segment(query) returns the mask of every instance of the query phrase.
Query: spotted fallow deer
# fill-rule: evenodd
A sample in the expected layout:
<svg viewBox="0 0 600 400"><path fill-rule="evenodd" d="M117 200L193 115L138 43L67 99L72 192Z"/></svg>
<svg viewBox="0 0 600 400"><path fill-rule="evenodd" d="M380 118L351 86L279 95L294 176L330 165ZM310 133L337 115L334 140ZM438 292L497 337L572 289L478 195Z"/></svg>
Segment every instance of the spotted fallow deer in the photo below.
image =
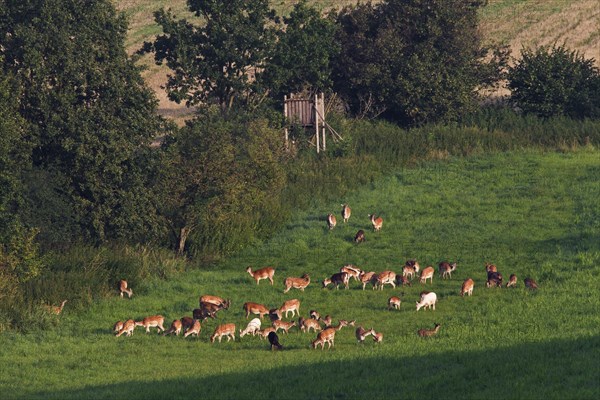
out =
<svg viewBox="0 0 600 400"><path fill-rule="evenodd" d="M388 310L390 310L395 309L400 310L401 304L401 300L399 297L393 296L388 299Z"/></svg>
<svg viewBox="0 0 600 400"><path fill-rule="evenodd" d="M261 304L257 303L250 302L246 302L243 306L243 308L246 313L246 318L248 318L250 314L254 314L259 315L259 316L261 320L264 316L269 314L269 309L265 306Z"/></svg>
<svg viewBox="0 0 600 400"><path fill-rule="evenodd" d="M182 324L182 329L184 332L191 327L192 327L195 321L193 318L189 317L185 316L187 317L182 317L180 320Z"/></svg>
<svg viewBox="0 0 600 400"><path fill-rule="evenodd" d="M418 273L419 273L420 267L420 266L417 260L415 259L410 259L405 262L405 266L413 267L415 274Z"/></svg>
<svg viewBox="0 0 600 400"><path fill-rule="evenodd" d="M46 306L47 311L52 314L59 315L61 314L65 305L68 301L69 300L63 300L60 306L56 306L52 305Z"/></svg>
<svg viewBox="0 0 600 400"><path fill-rule="evenodd" d="M368 217L370 218L373 228L374 231L379 231L382 227L383 223L383 219L380 217L376 217L375 214L369 214Z"/></svg>
<svg viewBox="0 0 600 400"><path fill-rule="evenodd" d="M485 267L486 271L488 274L493 272L497 272L497 268L496 265L487 263L485 263Z"/></svg>
<svg viewBox="0 0 600 400"><path fill-rule="evenodd" d="M337 223L336 218L333 214L328 214L327 219L327 224L329 229L331 230L335 227Z"/></svg>
<svg viewBox="0 0 600 400"><path fill-rule="evenodd" d="M430 279L430 283L432 283L434 273L434 269L432 266L428 266L422 270L420 278L420 283L422 284L426 284L427 279Z"/></svg>
<svg viewBox="0 0 600 400"><path fill-rule="evenodd" d="M473 290L474 286L474 282L473 279L469 278L463 282L460 293L461 297L464 297L465 293L466 294L471 297Z"/></svg>
<svg viewBox="0 0 600 400"><path fill-rule="evenodd" d="M295 326L296 326L296 322L294 321L288 322L281 320L277 320L272 323L272 324L275 329L275 332L277 332L281 329L282 330L287 334L289 330L290 329Z"/></svg>
<svg viewBox="0 0 600 400"><path fill-rule="evenodd" d="M396 278L396 273L392 271L383 271L377 275L377 284L376 284L379 289L382 290L385 284L390 284L394 289L396 286L395 282Z"/></svg>
<svg viewBox="0 0 600 400"><path fill-rule="evenodd" d="M325 343L329 344L327 345L329 350L334 344L335 333L340 330L347 325L340 321L340 324L336 327L330 327L318 333L317 339L311 343L314 350L319 345L321 345L323 351Z"/></svg>
<svg viewBox="0 0 600 400"><path fill-rule="evenodd" d="M321 317L320 318L320 313L315 310L310 310L309 313L310 318L312 318L318 321Z"/></svg>
<svg viewBox="0 0 600 400"><path fill-rule="evenodd" d="M403 277L413 280L416 273L415 267L413 266L404 266L403 269Z"/></svg>
<svg viewBox="0 0 600 400"><path fill-rule="evenodd" d="M184 334L184 338L194 335L198 337L201 331L201 324L199 320L195 319L194 319L192 325L186 330Z"/></svg>
<svg viewBox="0 0 600 400"><path fill-rule="evenodd" d="M118 333L123 327L124 325L123 321L117 321L114 325L113 327L113 331L114 333Z"/></svg>
<svg viewBox="0 0 600 400"><path fill-rule="evenodd" d="M375 332L372 327L370 330L366 330L361 326L360 326L356 329L355 333L358 343L364 343L364 341L369 335L373 335L376 333Z"/></svg>
<svg viewBox="0 0 600 400"><path fill-rule="evenodd" d="M310 284L310 277L307 273L301 276L303 277L297 278L293 277L289 277L284 280L284 284L285 288L283 293L287 293L289 290L293 288L298 289L302 291Z"/></svg>
<svg viewBox="0 0 600 400"><path fill-rule="evenodd" d="M141 321L136 321L135 324L137 326L142 326L146 329L146 333L149 333L151 327L156 327L158 331L158 333L165 331L165 328L163 327L164 321L164 317L160 315L156 315L154 316L150 316L145 318Z"/></svg>
<svg viewBox="0 0 600 400"><path fill-rule="evenodd" d="M453 263L451 264L445 261L444 261L439 264L439 272L440 276L442 279L451 278L451 273L456 270L457 264L458 263Z"/></svg>
<svg viewBox="0 0 600 400"><path fill-rule="evenodd" d="M382 332L377 332L373 331L373 341L376 343L382 343L383 339L384 336Z"/></svg>
<svg viewBox="0 0 600 400"><path fill-rule="evenodd" d="M246 270L254 279L258 285L260 280L266 279L270 279L269 280L272 286L273 284L273 278L275 270L271 267L267 267L252 271L252 269L249 265Z"/></svg>
<svg viewBox="0 0 600 400"><path fill-rule="evenodd" d="M420 337L430 337L437 334L439 330L441 325L437 323L436 322L434 329L421 329L417 332Z"/></svg>
<svg viewBox="0 0 600 400"><path fill-rule="evenodd" d="M181 320L177 319L172 322L171 326L168 330L163 333L163 337L168 335L173 334L177 337L179 335L182 329L182 325Z"/></svg>
<svg viewBox="0 0 600 400"><path fill-rule="evenodd" d="M351 215L351 208L346 204L342 204L342 213L343 221L344 223L348 222L349 219Z"/></svg>
<svg viewBox="0 0 600 400"><path fill-rule="evenodd" d="M271 326L259 331L258 333L261 340L263 340L268 337L268 336L271 332L275 332L275 328Z"/></svg>
<svg viewBox="0 0 600 400"><path fill-rule="evenodd" d="M205 304L207 303L222 307L222 308L226 310L230 307L231 303L229 299L224 299L218 296L210 295L204 295L200 297L199 302L200 308L204 307L203 306L203 302Z"/></svg>
<svg viewBox="0 0 600 400"><path fill-rule="evenodd" d="M310 318L308 319L300 318L298 324L302 332L309 332L312 328L315 332L323 330L322 329L319 323L316 319Z"/></svg>
<svg viewBox="0 0 600 400"><path fill-rule="evenodd" d="M511 274L509 278L509 280L506 284L506 286L507 288L511 286L516 288L517 282L517 277L515 274Z"/></svg>
<svg viewBox="0 0 600 400"><path fill-rule="evenodd" d="M360 268L351 264L348 264L340 268L340 272L344 272L348 274L349 278L353 278L356 282L357 280L358 282L360 274L363 272Z"/></svg>
<svg viewBox="0 0 600 400"><path fill-rule="evenodd" d="M297 299L293 299L291 300L285 301L281 307L279 309L279 314L282 315L285 313L285 317L287 318L289 312L292 312L292 318L297 313L299 317L300 315L299 311L300 305L300 301Z"/></svg>
<svg viewBox="0 0 600 400"><path fill-rule="evenodd" d="M118 286L118 288L120 292L120 297L122 298L124 297L124 293L127 293L129 299L130 298L131 298L133 294L133 290L130 288L128 288L128 282L125 280L120 280Z"/></svg>
<svg viewBox="0 0 600 400"><path fill-rule="evenodd" d="M126 334L126 336L132 336L134 331L135 326L136 328L136 322L132 319L128 319L123 325L116 335L116 337L118 337L124 334Z"/></svg>
<svg viewBox="0 0 600 400"><path fill-rule="evenodd" d="M364 291L367 284L367 283L371 283L372 285L372 289L375 289L377 284L377 275L375 272L371 271L372 272L364 272L359 275L359 279L363 285L363 289Z"/></svg>
<svg viewBox="0 0 600 400"><path fill-rule="evenodd" d="M212 344L217 337L220 343L223 336L226 336L228 340L233 339L235 342L235 334L236 328L235 324L231 323L230 324L226 324L220 325L216 328L213 334L210 338L210 341Z"/></svg>
<svg viewBox="0 0 600 400"><path fill-rule="evenodd" d="M340 273L333 274L330 278L323 280L322 285L323 283L323 288L325 288L331 283L335 285L336 289L339 289L339 284L343 284L347 290L348 288L349 280L349 276L348 274L344 272L340 272Z"/></svg>

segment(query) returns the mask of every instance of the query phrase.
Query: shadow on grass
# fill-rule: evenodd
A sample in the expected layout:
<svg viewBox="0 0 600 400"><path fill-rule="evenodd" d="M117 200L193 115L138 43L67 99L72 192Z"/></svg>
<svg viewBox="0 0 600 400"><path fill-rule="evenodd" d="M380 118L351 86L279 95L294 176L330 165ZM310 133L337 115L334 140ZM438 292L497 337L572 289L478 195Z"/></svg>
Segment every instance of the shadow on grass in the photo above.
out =
<svg viewBox="0 0 600 400"><path fill-rule="evenodd" d="M376 357L366 351L361 359L341 360L340 347L330 352L318 350L288 350L288 354L273 353L273 361L279 363L291 353L306 359L304 365L275 368L265 365L262 370L213 376L183 377L179 379L133 381L101 386L90 386L76 390L39 392L34 397L67 399L116 398L139 399L160 398L246 399L301 399L310 398L325 399L456 398L488 399L493 398L546 399L559 398L600 399L600 363L598 359L600 336L569 341L559 340L541 343L528 343L512 347L470 352L452 352L409 357L400 354ZM216 370L228 367L224 365L215 365Z"/></svg>

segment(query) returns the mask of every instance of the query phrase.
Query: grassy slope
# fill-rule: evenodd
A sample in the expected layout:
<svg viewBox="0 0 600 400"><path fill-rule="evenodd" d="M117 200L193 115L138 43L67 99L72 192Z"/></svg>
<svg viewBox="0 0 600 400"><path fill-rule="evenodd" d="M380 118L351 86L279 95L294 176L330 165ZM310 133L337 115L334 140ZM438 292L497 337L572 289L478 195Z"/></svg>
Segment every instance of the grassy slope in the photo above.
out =
<svg viewBox="0 0 600 400"><path fill-rule="evenodd" d="M271 240L248 249L218 268L189 272L172 281L148 282L131 301L116 299L99 303L82 316L65 311L59 330L29 335L0 335L0 392L3 398L147 398L151 397L230 398L365 398L415 398L450 397L483 398L595 398L600 397L598 352L600 238L600 152L590 149L571 153L539 153L505 154L441 162L401 171L334 203L300 214ZM208 338L218 321L207 321L199 340L146 335L140 330L131 338L114 338L109 331L115 320L161 313L169 321L189 313L202 293L218 294L232 299L232 308L220 314L219 321L246 324L241 307L244 301L258 301L274 307L291 298L301 299L303 316L312 308L338 318L352 319L385 334L384 344L356 345L352 328L339 331L333 351L309 350L309 343L316 335L293 332L279 337L288 350L272 354L258 338L246 337L240 342L209 345ZM349 291L321 290L316 282L303 293L295 291L282 295L282 278L308 272L318 282L348 262L370 270L399 269L404 260L415 257L424 265L447 259L459 262L452 280L442 282L437 276L428 288L435 291L440 299L436 312L413 311L422 285L380 292L360 290L355 282ZM505 276L515 272L520 280L517 289L485 289L483 263L494 261ZM323 216L338 211L342 200L354 207L349 224L327 232ZM244 270L247 265L277 267L275 288L263 282L257 287ZM416 330L436 322L443 324L439 336L425 341L416 337ZM368 228L367 212L380 212L385 220L382 232L372 233ZM474 297L462 299L457 293L464 278L473 277L476 282ZM400 312L385 311L387 299L391 294L400 295L404 302ZM537 292L525 291L522 281L527 275L535 278L542 288ZM367 231L367 242L356 247L350 239L360 227Z"/></svg>

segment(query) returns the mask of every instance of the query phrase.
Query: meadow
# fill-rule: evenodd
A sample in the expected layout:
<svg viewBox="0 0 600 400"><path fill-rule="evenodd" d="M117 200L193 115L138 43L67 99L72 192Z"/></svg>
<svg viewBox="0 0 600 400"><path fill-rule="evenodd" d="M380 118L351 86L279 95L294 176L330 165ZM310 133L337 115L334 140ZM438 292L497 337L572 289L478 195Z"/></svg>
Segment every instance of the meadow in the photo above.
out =
<svg viewBox="0 0 600 400"><path fill-rule="evenodd" d="M590 146L562 152L531 150L430 161L411 168L401 168L331 202L316 202L312 208L295 213L290 222L270 239L256 243L225 260L164 279L156 278L137 283L133 299L120 299L117 294L84 310L66 308L46 330L0 334L0 398L27 398L311 398L579 398L600 398L599 334L600 238L600 152ZM274 308L291 298L299 298L304 318L312 308L337 320L346 319L384 334L383 344L357 344L352 327L337 332L334 349L312 350L309 343L317 336L292 329L288 335L279 334L284 351L269 351L268 342L249 336L234 341L210 344L208 338L218 323L233 323L243 329L247 323L241 304L251 300ZM459 264L451 279L442 281L436 273L433 283L376 291L352 281L349 290L321 289L321 281L349 262L369 271L400 270L406 260L414 258L423 266L446 260ZM118 320L164 314L166 323L191 313L201 294L215 294L232 300L232 307L203 324L200 338L164 337L138 328L132 337L114 338L111 326ZM506 279L513 272L520 278L516 289L485 289L485 262L495 263ZM276 268L274 287L263 281L258 286L245 271L247 266L260 267L269 265ZM313 281L304 293L294 290L283 295L283 278L309 273ZM437 311L415 311L415 302L424 288L438 293ZM476 281L473 297L459 297L460 284L469 276ZM439 335L424 340L415 334L419 328L431 328L436 321L442 325ZM372 232L367 214L375 212L385 220L381 232ZM400 311L387 311L387 299L394 294L403 300ZM352 206L352 216L346 225L341 222L340 203ZM338 216L338 226L329 232L324 217L332 211ZM537 280L540 290L526 290L522 282L526 276ZM366 242L356 245L352 240L358 228L366 231Z"/></svg>

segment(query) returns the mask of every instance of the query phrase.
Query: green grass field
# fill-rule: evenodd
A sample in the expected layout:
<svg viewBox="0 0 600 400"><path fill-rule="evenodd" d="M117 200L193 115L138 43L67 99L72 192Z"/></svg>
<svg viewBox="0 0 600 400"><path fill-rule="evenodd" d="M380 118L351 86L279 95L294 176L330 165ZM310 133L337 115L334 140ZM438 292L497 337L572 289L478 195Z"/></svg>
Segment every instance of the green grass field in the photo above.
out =
<svg viewBox="0 0 600 400"><path fill-rule="evenodd" d="M115 298L100 302L81 314L66 308L56 328L25 334L0 334L0 398L203 398L207 399L304 398L447 398L590 399L600 397L599 326L600 310L600 151L589 148L567 153L518 152L428 163L418 168L402 170L334 202L297 214L284 229L266 243L258 243L219 265L191 270L170 280L150 281L139 287L131 300ZM311 308L337 319L356 319L357 324L384 333L383 343L356 344L353 328L344 328L337 334L334 349L321 351L309 348L316 335L300 333L294 327L289 335L279 334L285 351L269 352L267 342L247 335L240 341L210 344L208 338L218 323L236 323L240 329L247 323L241 305L249 300L275 307L292 298L300 298L303 317ZM423 267L443 260L456 261L459 267L450 280L442 281L437 274L426 289L438 293L437 311L415 311L415 301L425 287L414 280L413 286L379 291L363 290L353 281L350 290L322 290L320 282L349 262L371 271L400 270L404 261L415 257ZM132 337L115 338L111 331L114 321L162 313L168 322L191 313L201 294L215 294L232 299L232 307L204 325L199 339L146 335L140 327ZM517 289L485 289L485 262L494 262L506 278L513 272L520 278ZM271 265L276 268L274 288L263 280L258 287L244 269L249 265L256 267ZM334 211L340 220L340 203L350 203L353 213L349 223L328 231L324 215ZM303 292L293 291L283 295L283 278L301 275L307 271L314 282ZM431 328L436 321L443 324L438 336L426 340L416 336L418 328ZM474 297L459 297L461 282L468 277L475 279ZM384 218L383 230L373 233L367 215L373 211ZM400 311L386 311L386 302L390 295L399 295L403 301ZM523 278L533 277L541 287L536 293L524 289ZM365 229L367 242L357 246L351 241L358 229Z"/></svg>

